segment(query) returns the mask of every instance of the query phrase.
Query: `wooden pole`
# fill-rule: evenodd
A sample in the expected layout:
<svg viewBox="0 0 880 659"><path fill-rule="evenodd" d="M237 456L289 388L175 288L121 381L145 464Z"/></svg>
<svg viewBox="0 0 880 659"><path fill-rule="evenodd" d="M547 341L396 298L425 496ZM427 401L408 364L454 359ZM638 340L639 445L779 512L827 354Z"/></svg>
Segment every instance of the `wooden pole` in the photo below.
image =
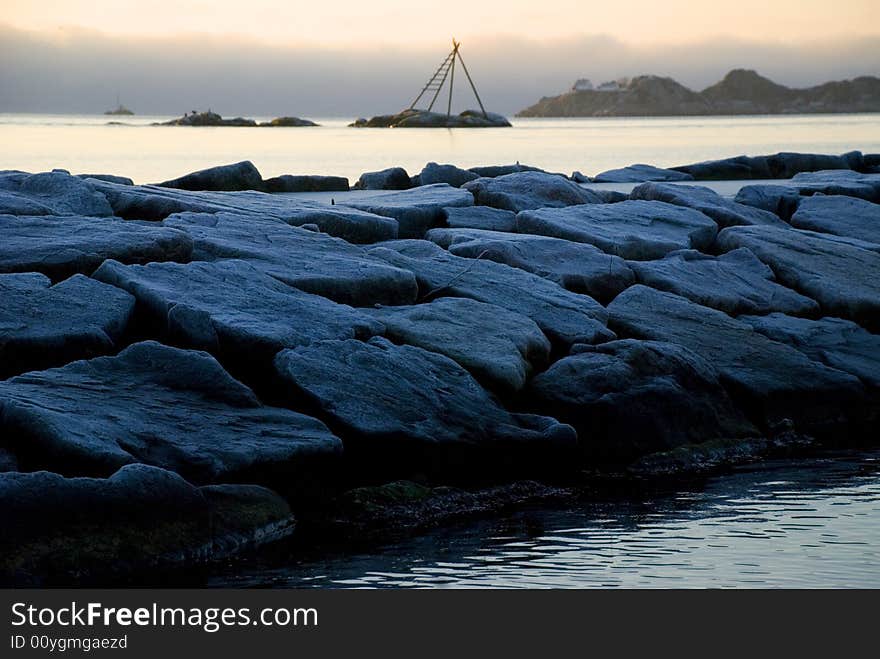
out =
<svg viewBox="0 0 880 659"><path fill-rule="evenodd" d="M459 44L453 40L454 48L451 70L448 101L447 114L448 119L451 115L451 108L453 93L454 85L455 67L456 59L455 57L458 53Z"/></svg>
<svg viewBox="0 0 880 659"><path fill-rule="evenodd" d="M485 109L472 79L464 62L462 57L458 51L458 48L456 47L455 53L460 61L471 87L483 113L484 118L488 119L488 115Z"/></svg>

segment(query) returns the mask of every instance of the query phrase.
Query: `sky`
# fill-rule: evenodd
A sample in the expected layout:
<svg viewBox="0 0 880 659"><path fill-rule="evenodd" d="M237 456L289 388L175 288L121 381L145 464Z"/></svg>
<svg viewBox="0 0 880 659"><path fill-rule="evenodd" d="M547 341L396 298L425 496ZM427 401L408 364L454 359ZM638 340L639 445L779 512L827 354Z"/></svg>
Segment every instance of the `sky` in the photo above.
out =
<svg viewBox="0 0 880 659"><path fill-rule="evenodd" d="M0 112L98 112L115 102L116 93L139 113L173 114L210 107L224 114L327 116L361 116L404 108L447 52L453 35L463 42L462 53L490 109L511 114L544 96L560 93L580 76L603 80L648 73L668 75L697 90L709 85L733 68L753 68L785 85L806 86L829 80L880 73L880 2L876 0L740 0L726 3L673 0L635 0L596 4L581 0L449 0L442 4L398 0L271 1L263 0L40 0L0 0ZM462 87L455 89L462 107L472 105Z"/></svg>

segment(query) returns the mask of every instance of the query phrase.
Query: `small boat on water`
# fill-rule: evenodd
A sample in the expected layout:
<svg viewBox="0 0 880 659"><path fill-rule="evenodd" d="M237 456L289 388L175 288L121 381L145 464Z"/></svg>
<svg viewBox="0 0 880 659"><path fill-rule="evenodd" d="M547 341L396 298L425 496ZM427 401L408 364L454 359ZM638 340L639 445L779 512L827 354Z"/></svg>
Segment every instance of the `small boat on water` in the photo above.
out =
<svg viewBox="0 0 880 659"><path fill-rule="evenodd" d="M130 116L135 114L134 112L123 105L120 101L117 94L117 107L114 109L108 110L104 112L104 115L115 115Z"/></svg>

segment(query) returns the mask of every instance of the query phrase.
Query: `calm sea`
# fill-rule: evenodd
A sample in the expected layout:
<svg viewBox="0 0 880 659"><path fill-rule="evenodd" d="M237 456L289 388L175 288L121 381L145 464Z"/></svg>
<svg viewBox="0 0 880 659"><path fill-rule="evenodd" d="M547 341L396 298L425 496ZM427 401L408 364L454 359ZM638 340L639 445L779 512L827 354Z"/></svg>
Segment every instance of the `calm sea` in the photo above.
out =
<svg viewBox="0 0 880 659"><path fill-rule="evenodd" d="M649 588L757 587L818 588L880 588L880 452L765 463L667 492L590 502L562 509L536 508L490 520L456 526L365 551L308 559L293 557L268 563L232 568L212 578L212 586L306 588L455 587L556 588L628 587Z"/></svg>
<svg viewBox="0 0 880 659"><path fill-rule="evenodd" d="M428 160L468 166L519 162L565 173L579 170L588 175L638 162L667 166L746 153L754 155L782 151L840 153L855 149L880 153L880 114L661 118L514 119L513 128L480 130L456 129L347 129L348 119L315 119L323 125L317 128L205 128L148 126L171 117L108 117L100 115L0 115L0 169L18 169L35 172L60 167L75 173L109 173L128 176L138 183L159 182L200 168L247 159L252 160L266 177L285 173L339 175L355 180L362 172L399 165L416 174ZM108 125L109 120L120 120L130 125Z"/></svg>

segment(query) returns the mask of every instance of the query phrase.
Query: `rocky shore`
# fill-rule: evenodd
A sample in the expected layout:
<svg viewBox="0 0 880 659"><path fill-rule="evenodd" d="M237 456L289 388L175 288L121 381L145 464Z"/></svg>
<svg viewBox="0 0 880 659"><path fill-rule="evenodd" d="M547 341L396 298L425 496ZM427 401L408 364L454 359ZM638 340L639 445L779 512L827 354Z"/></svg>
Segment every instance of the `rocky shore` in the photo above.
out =
<svg viewBox="0 0 880 659"><path fill-rule="evenodd" d="M684 475L811 445L875 442L880 400L880 156L855 152L838 156L787 153L698 163L667 169L642 164L590 176L553 174L521 164L467 168L431 163L414 176L400 168L365 173L355 185L336 177L290 175L267 179L249 162L211 168L156 185L137 185L113 175L0 171L0 582L19 586L109 582L227 559L311 529L346 537L419 528L540 498L577 497L584 487L611 476L621 488L641 479ZM716 180L741 180L734 198L711 189ZM328 204L295 193L335 191ZM594 182L624 183L613 191Z"/></svg>

